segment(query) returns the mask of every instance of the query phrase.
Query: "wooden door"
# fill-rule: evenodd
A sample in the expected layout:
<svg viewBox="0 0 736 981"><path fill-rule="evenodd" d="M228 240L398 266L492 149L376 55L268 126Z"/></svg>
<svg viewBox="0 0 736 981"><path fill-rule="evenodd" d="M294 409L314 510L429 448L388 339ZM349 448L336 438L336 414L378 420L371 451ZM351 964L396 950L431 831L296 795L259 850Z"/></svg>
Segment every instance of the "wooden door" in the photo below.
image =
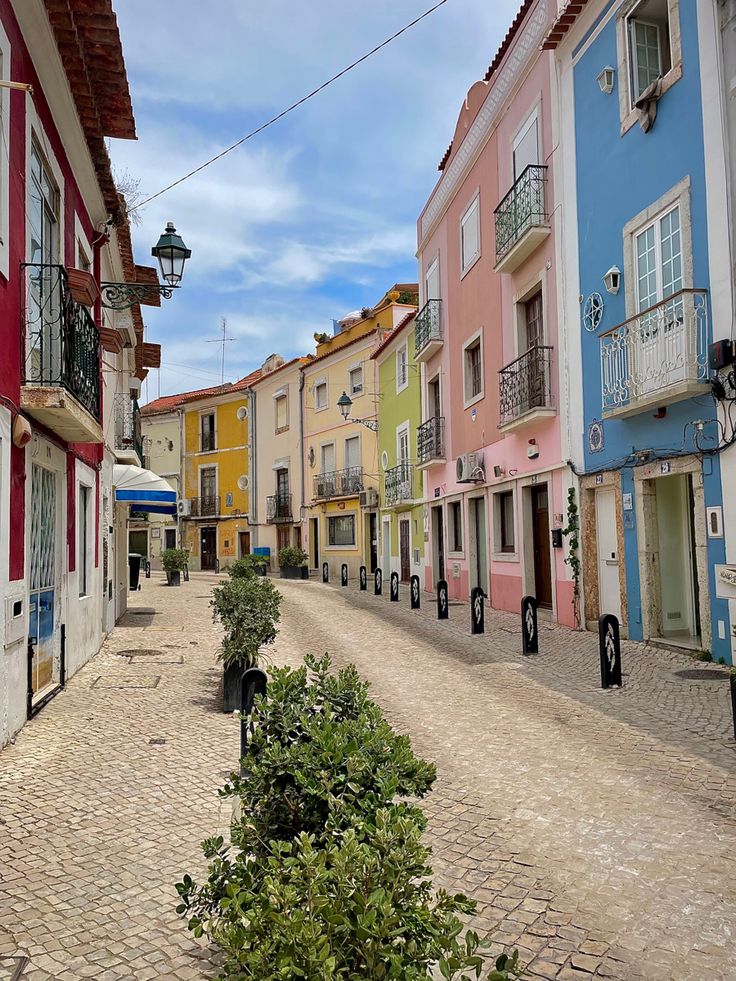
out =
<svg viewBox="0 0 736 981"><path fill-rule="evenodd" d="M207 527L200 530L201 552L200 554L201 560L200 564L203 571L215 570L216 566L217 552L217 531L215 527Z"/></svg>
<svg viewBox="0 0 736 981"><path fill-rule="evenodd" d="M377 516L375 512L370 512L369 517L369 531L370 553L370 573L373 575L378 567L378 529Z"/></svg>
<svg viewBox="0 0 736 981"><path fill-rule="evenodd" d="M532 519L534 555L535 596L539 607L551 609L552 605L551 551L548 506L548 490L546 484L531 487Z"/></svg>
<svg viewBox="0 0 736 981"><path fill-rule="evenodd" d="M411 574L411 561L410 524L410 520L402 520L399 522L400 542L400 576L402 582L409 582Z"/></svg>
<svg viewBox="0 0 736 981"><path fill-rule="evenodd" d="M290 545L290 527L281 525L282 526L277 526L277 552L280 553L281 549Z"/></svg>
<svg viewBox="0 0 736 981"><path fill-rule="evenodd" d="M249 555L251 551L250 532L245 531L241 531L238 533L239 541L239 557Z"/></svg>

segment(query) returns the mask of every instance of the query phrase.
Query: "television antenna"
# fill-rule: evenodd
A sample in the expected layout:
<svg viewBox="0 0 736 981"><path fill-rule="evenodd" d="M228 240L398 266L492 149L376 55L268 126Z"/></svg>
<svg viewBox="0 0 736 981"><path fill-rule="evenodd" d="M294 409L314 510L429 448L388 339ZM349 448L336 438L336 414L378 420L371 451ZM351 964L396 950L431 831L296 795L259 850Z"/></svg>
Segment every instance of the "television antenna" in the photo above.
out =
<svg viewBox="0 0 736 981"><path fill-rule="evenodd" d="M237 338L229 337L227 335L227 320L224 316L221 320L222 338L207 340L206 343L214 343L222 345L221 364L221 384L224 384L225 366L225 358L226 342L235 341Z"/></svg>

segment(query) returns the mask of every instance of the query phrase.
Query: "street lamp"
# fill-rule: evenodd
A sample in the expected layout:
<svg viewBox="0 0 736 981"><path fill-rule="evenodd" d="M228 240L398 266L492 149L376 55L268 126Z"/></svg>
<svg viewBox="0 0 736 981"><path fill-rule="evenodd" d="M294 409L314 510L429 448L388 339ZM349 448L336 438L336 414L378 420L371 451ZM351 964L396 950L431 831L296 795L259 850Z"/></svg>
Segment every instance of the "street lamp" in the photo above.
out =
<svg viewBox="0 0 736 981"><path fill-rule="evenodd" d="M104 282L100 284L102 306L119 311L128 309L139 303L150 302L153 294L169 299L182 280L185 261L191 256L191 252L177 233L173 222L168 222L165 230L151 251L152 256L158 259L161 275L167 285L158 285L143 283L118 283Z"/></svg>
<svg viewBox="0 0 736 981"><path fill-rule="evenodd" d="M343 418L347 422L349 419L350 411L353 404L352 400L344 390L337 402L337 406ZM374 419L368 419L354 418L350 421L363 425L374 433L378 431L378 421Z"/></svg>

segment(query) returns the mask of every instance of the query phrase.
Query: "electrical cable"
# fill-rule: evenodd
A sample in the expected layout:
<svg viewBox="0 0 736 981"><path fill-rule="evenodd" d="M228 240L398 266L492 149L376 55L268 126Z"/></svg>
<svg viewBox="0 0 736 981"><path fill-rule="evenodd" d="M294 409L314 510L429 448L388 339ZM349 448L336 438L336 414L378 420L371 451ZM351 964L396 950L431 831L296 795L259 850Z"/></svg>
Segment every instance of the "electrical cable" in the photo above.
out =
<svg viewBox="0 0 736 981"><path fill-rule="evenodd" d="M447 2L447 0L439 0L434 5L392 35L295 102L247 134L242 138L188 173L143 200L130 209L128 214L132 214L155 199L166 193L202 171L259 134L314 97L340 78L355 68L430 15Z"/></svg>

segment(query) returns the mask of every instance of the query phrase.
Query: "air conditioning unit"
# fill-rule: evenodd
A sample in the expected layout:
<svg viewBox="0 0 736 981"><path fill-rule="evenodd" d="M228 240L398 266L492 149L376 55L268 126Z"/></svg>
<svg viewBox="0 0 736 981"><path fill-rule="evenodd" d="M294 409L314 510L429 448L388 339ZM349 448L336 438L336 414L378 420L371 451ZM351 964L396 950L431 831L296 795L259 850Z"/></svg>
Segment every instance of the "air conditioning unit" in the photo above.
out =
<svg viewBox="0 0 736 981"><path fill-rule="evenodd" d="M481 453L471 453L463 454L457 458L456 465L456 478L459 483L470 483L483 482L485 479L485 473L483 467L483 457Z"/></svg>
<svg viewBox="0 0 736 981"><path fill-rule="evenodd" d="M179 516L189 516L191 509L191 501L187 499L180 499L177 504L177 512Z"/></svg>
<svg viewBox="0 0 736 981"><path fill-rule="evenodd" d="M378 506L378 491L374 488L370 488L360 492L359 497L359 503L361 508L374 508Z"/></svg>

